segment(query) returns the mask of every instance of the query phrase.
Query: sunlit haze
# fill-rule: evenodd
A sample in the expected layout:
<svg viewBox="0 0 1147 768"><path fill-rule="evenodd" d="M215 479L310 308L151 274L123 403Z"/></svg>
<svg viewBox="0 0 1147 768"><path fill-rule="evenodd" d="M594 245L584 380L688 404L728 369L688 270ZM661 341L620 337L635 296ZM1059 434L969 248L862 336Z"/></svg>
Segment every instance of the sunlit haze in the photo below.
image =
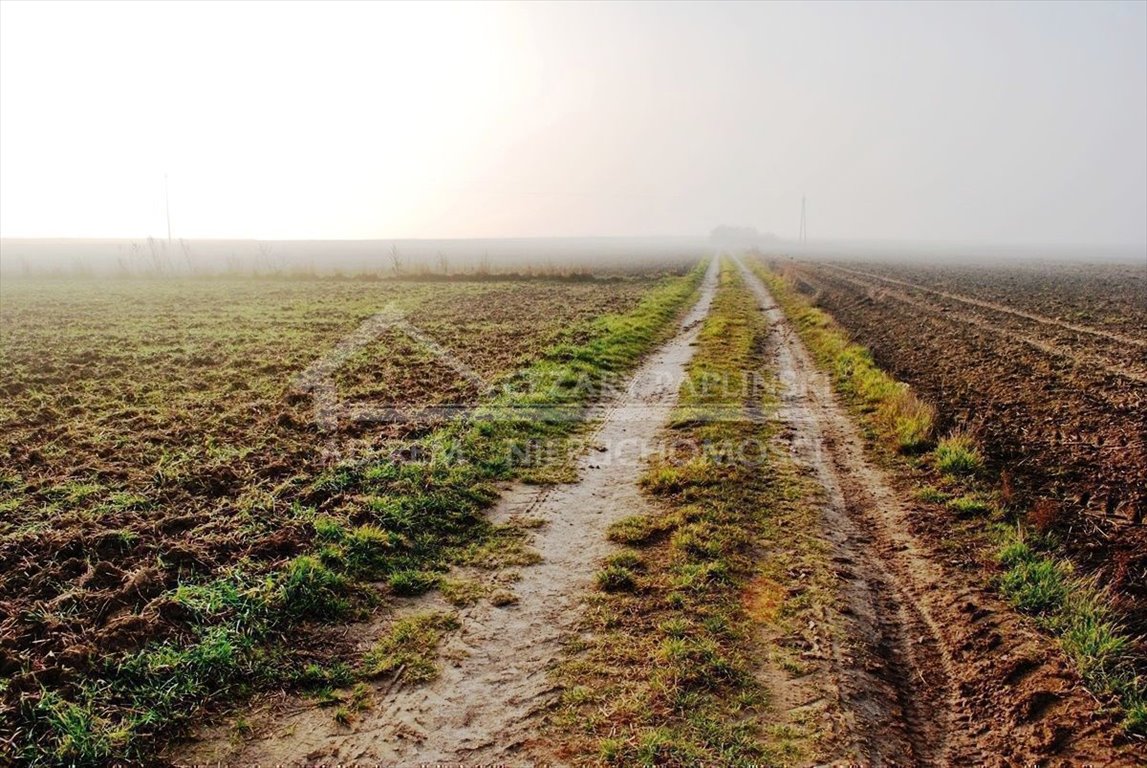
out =
<svg viewBox="0 0 1147 768"><path fill-rule="evenodd" d="M0 234L6 237L133 237L166 234L163 178L168 177L173 235L192 238L389 238L703 234L718 224L737 224L795 238L806 195L810 237L1004 243L1143 244L1147 235L1147 4L770 4L30 3L5 1L0 24Z"/></svg>

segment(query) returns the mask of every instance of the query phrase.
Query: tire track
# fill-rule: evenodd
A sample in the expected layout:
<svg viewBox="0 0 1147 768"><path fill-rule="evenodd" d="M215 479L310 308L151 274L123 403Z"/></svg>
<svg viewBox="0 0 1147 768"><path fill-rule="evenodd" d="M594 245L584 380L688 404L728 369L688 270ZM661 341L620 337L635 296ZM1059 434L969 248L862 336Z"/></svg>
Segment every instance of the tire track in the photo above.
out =
<svg viewBox="0 0 1147 768"><path fill-rule="evenodd" d="M883 557L910 543L893 543L875 518L885 515L903 515L897 497L864 458L862 442L847 416L836 407L827 378L819 372L762 282L737 259L741 275L769 318L782 399L779 417L792 428L792 448L798 460L811 469L825 492L825 535L834 548L834 561L841 566L841 595L849 639L833 649L845 707L852 715L850 748L870 766L976 763L983 757L955 726L953 692L948 682L950 662L939 643L940 630L919 604L903 574L886 565Z"/></svg>
<svg viewBox="0 0 1147 768"><path fill-rule="evenodd" d="M1052 642L1042 637L986 587L982 575L955 567L946 548L948 530L931 514L925 524L901 498L890 479L867 460L865 443L849 414L836 403L829 376L820 371L761 281L738 260L742 274L772 323L782 395L780 418L791 425L793 451L825 488L825 538L832 544L841 579L840 595L846 641L836 650L836 671L845 708L852 710L851 747L864 766L939 765L1136 765L1133 746L1118 743L1115 724L1095 714L1095 704Z"/></svg>
<svg viewBox="0 0 1147 768"><path fill-rule="evenodd" d="M410 765L504 764L509 759L519 760L538 732L538 718L557 695L548 669L576 628L585 591L600 560L614 549L604 535L610 523L640 511L646 503L636 482L645 457L671 412L701 324L716 291L718 260L714 258L702 285L699 298L672 339L650 355L615 401L600 403L601 422L593 436L599 447L580 456L577 482L544 489L516 483L488 514L497 522L527 514L545 522L529 543L541 556L541 563L521 568L514 590L519 603L498 608L486 600L457 612L461 627L444 640L439 655L443 661L439 678L420 686L400 687L386 681L372 686L374 706L353 723L341 725L326 712L295 698L252 719L253 738L236 744L225 729L210 730L172 756L177 764L286 765L307 764ZM359 630L364 648L386 632L395 615Z"/></svg>

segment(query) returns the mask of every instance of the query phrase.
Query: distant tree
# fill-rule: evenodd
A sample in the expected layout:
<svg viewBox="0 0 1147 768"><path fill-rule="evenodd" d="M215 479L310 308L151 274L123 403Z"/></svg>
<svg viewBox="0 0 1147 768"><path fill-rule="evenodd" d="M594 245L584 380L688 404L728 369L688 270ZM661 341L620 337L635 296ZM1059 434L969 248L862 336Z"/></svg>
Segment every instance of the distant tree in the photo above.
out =
<svg viewBox="0 0 1147 768"><path fill-rule="evenodd" d="M158 274L162 274L168 265L168 259L166 249L166 243L149 236L146 241L150 258L154 272Z"/></svg>
<svg viewBox="0 0 1147 768"><path fill-rule="evenodd" d="M392 242L390 253L391 262L394 275L396 276L400 275L402 267L402 260L396 244Z"/></svg>
<svg viewBox="0 0 1147 768"><path fill-rule="evenodd" d="M256 269L257 274L261 269L265 268L268 274L275 272L274 258L274 246L270 243L260 241L257 243L258 253Z"/></svg>
<svg viewBox="0 0 1147 768"><path fill-rule="evenodd" d="M193 273L193 265L191 255L190 246L184 238L180 238L179 241L180 248L187 266L187 269L189 274Z"/></svg>
<svg viewBox="0 0 1147 768"><path fill-rule="evenodd" d="M438 265L443 275L449 275L447 256L442 251L438 251L437 256Z"/></svg>

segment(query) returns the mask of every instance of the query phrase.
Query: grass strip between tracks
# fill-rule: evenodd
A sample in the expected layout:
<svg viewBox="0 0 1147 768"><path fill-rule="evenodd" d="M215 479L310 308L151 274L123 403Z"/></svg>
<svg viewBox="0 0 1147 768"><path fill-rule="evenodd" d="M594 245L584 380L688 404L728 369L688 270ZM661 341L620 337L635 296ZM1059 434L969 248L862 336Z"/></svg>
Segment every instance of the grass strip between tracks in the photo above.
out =
<svg viewBox="0 0 1147 768"><path fill-rule="evenodd" d="M997 581L998 589L1016 609L1033 617L1041 628L1057 638L1062 649L1093 693L1118 707L1126 733L1147 736L1147 682L1143 678L1144 660L1135 653L1136 642L1120 619L1113 597L1093 580L1077 575L1071 562L1057 555L1055 534L1041 532L1021 522L1025 517L1004 494L992 487L998 484L985 469L982 454L970 435L959 432L936 441L931 433L935 411L876 366L868 350L854 343L829 314L813 306L784 275L769 269L756 257L747 262L767 286L821 367L830 372L836 388L862 416L865 425L884 445L901 454L896 460L913 462L915 467L927 466L946 488L942 492L931 486L918 488L922 501L942 502L959 515L980 515L991 521L995 560L1002 572ZM931 448L927 455L910 456Z"/></svg>
<svg viewBox="0 0 1147 768"><path fill-rule="evenodd" d="M308 653L304 639L308 625L364 617L384 596L417 594L436 587L449 564L491 565L529 561L524 529L490 524L482 512L497 497L496 482L528 476L543 482L563 469L514 458L531 456L530 445L542 441L571 441L584 426L583 419L568 417L593 401L599 385L632 369L642 357L674 332L676 320L696 296L707 266L704 261L684 277L667 278L627 314L597 318L575 335L579 342L555 346L513 380L488 405L489 410L450 424L422 438L402 458L391 454L365 457L333 467L312 480L307 502L296 513L313 524L314 549L271 572L253 572L239 566L207 582L181 584L163 601L177 630L139 650L118 655L79 680L41 683L39 692L22 696L11 721L0 730L0 759L35 766L146 763L160 740L180 732L207 708L271 686L336 687L389 669L385 654L360 665L321 658L321 651ZM443 630L452 626L447 616L438 623Z"/></svg>
<svg viewBox="0 0 1147 768"><path fill-rule="evenodd" d="M816 722L793 722L770 706L770 687L760 670L769 664L795 677L804 673L798 652L761 638L761 632L798 635L831 599L832 579L823 542L817 536L819 517L804 479L797 474L773 421L751 418L775 404L775 377L764 359L768 325L736 268L723 263L720 286L702 330L662 450L654 455L640 479L655 511L626 518L611 526L608 537L622 548L601 565L582 630L556 674L563 691L560 705L550 717L549 734L560 759L580 764L685 766L702 765L783 765L813 761L818 733Z"/></svg>

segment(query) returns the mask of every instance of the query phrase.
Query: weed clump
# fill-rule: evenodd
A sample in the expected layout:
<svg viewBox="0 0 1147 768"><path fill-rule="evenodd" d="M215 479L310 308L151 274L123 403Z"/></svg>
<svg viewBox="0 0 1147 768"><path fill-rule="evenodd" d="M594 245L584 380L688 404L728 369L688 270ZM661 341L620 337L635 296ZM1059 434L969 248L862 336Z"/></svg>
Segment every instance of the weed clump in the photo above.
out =
<svg viewBox="0 0 1147 768"><path fill-rule="evenodd" d="M916 493L916 497L921 501L931 503L943 503L949 500L949 494L931 485L927 485L920 488Z"/></svg>
<svg viewBox="0 0 1147 768"><path fill-rule="evenodd" d="M944 474L958 476L970 476L980 473L984 467L983 457L970 436L961 432L952 435L940 441L935 450L935 457L938 469Z"/></svg>
<svg viewBox="0 0 1147 768"><path fill-rule="evenodd" d="M907 389L903 389L883 404L880 411L880 416L888 426L890 432L894 435L898 449L904 453L917 453L927 449L931 444L936 414L935 408L931 404L924 402Z"/></svg>
<svg viewBox="0 0 1147 768"><path fill-rule="evenodd" d="M1058 527L1063 519L1063 507L1053 499L1039 499L1031 506L1026 515L1027 522L1040 534L1046 534Z"/></svg>
<svg viewBox="0 0 1147 768"><path fill-rule="evenodd" d="M646 544L665 529L664 521L656 517L647 515L634 515L620 520L612 524L607 531L607 538L614 543L634 546Z"/></svg>
<svg viewBox="0 0 1147 768"><path fill-rule="evenodd" d="M362 669L365 675L372 677L394 674L404 682L415 683L433 680L438 674L438 669L434 661L434 653L446 633L460 626L455 615L439 612L426 612L407 617L396 622L386 637L379 641L364 659Z"/></svg>
<svg viewBox="0 0 1147 768"><path fill-rule="evenodd" d="M1054 561L1039 558L1021 561L1004 575L1001 581L1001 590L1008 599L1021 610L1035 614L1045 614L1061 608L1067 595L1067 586L1064 572Z"/></svg>
<svg viewBox="0 0 1147 768"><path fill-rule="evenodd" d="M1124 712L1123 728L1129 733L1147 735L1147 722L1143 719L1147 704L1147 693L1132 657L1133 642L1125 626L1117 619L1109 597L1091 581L1075 577L1069 564L1039 551L1017 532L1007 532L997 554L998 562L1006 569L1000 580L1000 591L1020 610L1035 616L1038 623L1058 636L1063 651L1073 662L1088 686L1096 691L1118 697Z"/></svg>
<svg viewBox="0 0 1147 768"><path fill-rule="evenodd" d="M633 550L623 550L610 556L607 561L607 565L634 571L639 571L644 569L644 564L639 554Z"/></svg>
<svg viewBox="0 0 1147 768"><path fill-rule="evenodd" d="M395 594L401 596L414 596L422 594L436 587L439 582L439 575L430 572L414 570L402 570L391 574L388 579L388 585Z"/></svg>
<svg viewBox="0 0 1147 768"><path fill-rule="evenodd" d="M988 514L992 509L991 504L983 498L974 494L969 494L950 499L947 503L948 508L961 517L969 517Z"/></svg>
<svg viewBox="0 0 1147 768"><path fill-rule="evenodd" d="M490 592L490 588L486 585L474 580L466 579L452 579L442 578L439 582L439 591L448 602L455 606L462 607L472 605Z"/></svg>
<svg viewBox="0 0 1147 768"><path fill-rule="evenodd" d="M350 588L347 578L331 569L314 556L305 555L293 559L281 578L280 595L285 612L296 619L333 619L346 615L349 610L348 595Z"/></svg>
<svg viewBox="0 0 1147 768"><path fill-rule="evenodd" d="M630 592L635 590L637 586L636 575L629 569L620 565L608 565L597 573L596 582L599 589L606 592Z"/></svg>

